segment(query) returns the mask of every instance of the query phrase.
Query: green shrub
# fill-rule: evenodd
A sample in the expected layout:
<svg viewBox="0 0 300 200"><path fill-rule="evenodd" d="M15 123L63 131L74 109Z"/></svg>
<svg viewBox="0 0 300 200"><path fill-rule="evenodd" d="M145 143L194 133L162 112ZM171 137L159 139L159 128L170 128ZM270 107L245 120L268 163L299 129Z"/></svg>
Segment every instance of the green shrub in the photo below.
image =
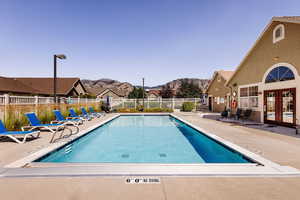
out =
<svg viewBox="0 0 300 200"><path fill-rule="evenodd" d="M193 102L184 102L182 105L182 111L187 112L191 112L194 108L195 106Z"/></svg>

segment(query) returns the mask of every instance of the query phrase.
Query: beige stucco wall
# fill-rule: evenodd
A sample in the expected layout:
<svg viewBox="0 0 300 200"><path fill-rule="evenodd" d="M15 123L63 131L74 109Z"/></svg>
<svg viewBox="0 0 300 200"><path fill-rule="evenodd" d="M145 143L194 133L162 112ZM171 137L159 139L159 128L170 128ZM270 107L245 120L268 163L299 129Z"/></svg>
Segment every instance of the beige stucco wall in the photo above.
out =
<svg viewBox="0 0 300 200"><path fill-rule="evenodd" d="M81 95L82 95L86 94L84 89L81 84L77 84L75 87L76 92Z"/></svg>
<svg viewBox="0 0 300 200"><path fill-rule="evenodd" d="M225 87L226 80L220 75L217 72L216 74L210 85L210 86L207 91L207 94L212 97L212 111L215 112L220 112L224 111L227 102L226 99L227 94L231 93L230 92L230 89L227 87ZM224 98L224 103L219 102L219 103L214 101L215 97L220 98L218 99Z"/></svg>
<svg viewBox="0 0 300 200"><path fill-rule="evenodd" d="M273 89L296 88L296 95L297 93L296 101L298 105L300 101L300 80L299 76L300 68L300 24L282 23L274 22L269 28L247 58L242 64L240 68L236 73L234 77L230 80L229 84L233 89L233 91L239 92L239 87L247 85L258 85L259 93L259 107L253 110L261 113L255 117L257 121L263 122L263 91ZM265 84L264 81L264 77L272 67L283 65L290 67L295 73L295 80L289 81ZM273 29L279 24L283 24L285 28L285 39L282 40L274 44L273 41ZM296 115L299 121L300 117L300 109L297 105ZM238 100L238 96L237 94L236 100Z"/></svg>

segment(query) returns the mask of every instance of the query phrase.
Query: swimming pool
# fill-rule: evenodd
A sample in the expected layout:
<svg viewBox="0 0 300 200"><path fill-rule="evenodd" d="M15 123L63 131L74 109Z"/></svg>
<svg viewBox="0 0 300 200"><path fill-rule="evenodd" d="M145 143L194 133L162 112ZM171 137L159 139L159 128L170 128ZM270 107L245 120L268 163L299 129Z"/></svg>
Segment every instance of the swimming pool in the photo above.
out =
<svg viewBox="0 0 300 200"><path fill-rule="evenodd" d="M35 161L36 162L76 163L173 163L175 164L186 163L254 163L252 161L238 152L228 147L209 137L197 130L169 115L162 116L150 115L140 115L136 116L120 116L110 121L87 134L69 143L55 151L50 153Z"/></svg>

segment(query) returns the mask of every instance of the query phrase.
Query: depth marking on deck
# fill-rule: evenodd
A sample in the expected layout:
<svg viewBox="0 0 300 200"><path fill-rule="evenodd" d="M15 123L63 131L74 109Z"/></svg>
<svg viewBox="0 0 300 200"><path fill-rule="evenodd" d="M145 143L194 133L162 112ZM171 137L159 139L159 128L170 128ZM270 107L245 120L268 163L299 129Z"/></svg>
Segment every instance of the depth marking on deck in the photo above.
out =
<svg viewBox="0 0 300 200"><path fill-rule="evenodd" d="M158 184L162 183L160 182L160 178L152 177L148 178L150 177L142 178L144 177L128 177L130 178L125 178L125 183L128 184Z"/></svg>

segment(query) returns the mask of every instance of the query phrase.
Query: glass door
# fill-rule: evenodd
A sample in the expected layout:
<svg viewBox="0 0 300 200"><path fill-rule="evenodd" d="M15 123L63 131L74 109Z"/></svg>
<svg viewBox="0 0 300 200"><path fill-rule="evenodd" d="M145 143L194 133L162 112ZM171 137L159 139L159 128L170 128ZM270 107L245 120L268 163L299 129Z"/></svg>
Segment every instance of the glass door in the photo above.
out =
<svg viewBox="0 0 300 200"><path fill-rule="evenodd" d="M295 94L293 89L287 89L289 90L284 90L281 92L282 104L282 121L283 123L287 123L294 124L295 116L295 112L294 114L295 108Z"/></svg>
<svg viewBox="0 0 300 200"><path fill-rule="evenodd" d="M265 120L270 121L275 121L276 119L276 92L274 91L269 91L265 92Z"/></svg>
<svg viewBox="0 0 300 200"><path fill-rule="evenodd" d="M264 118L265 122L270 123L274 123L282 125L294 125L296 122L296 92L295 88L288 88L290 89L273 90L264 92Z"/></svg>

